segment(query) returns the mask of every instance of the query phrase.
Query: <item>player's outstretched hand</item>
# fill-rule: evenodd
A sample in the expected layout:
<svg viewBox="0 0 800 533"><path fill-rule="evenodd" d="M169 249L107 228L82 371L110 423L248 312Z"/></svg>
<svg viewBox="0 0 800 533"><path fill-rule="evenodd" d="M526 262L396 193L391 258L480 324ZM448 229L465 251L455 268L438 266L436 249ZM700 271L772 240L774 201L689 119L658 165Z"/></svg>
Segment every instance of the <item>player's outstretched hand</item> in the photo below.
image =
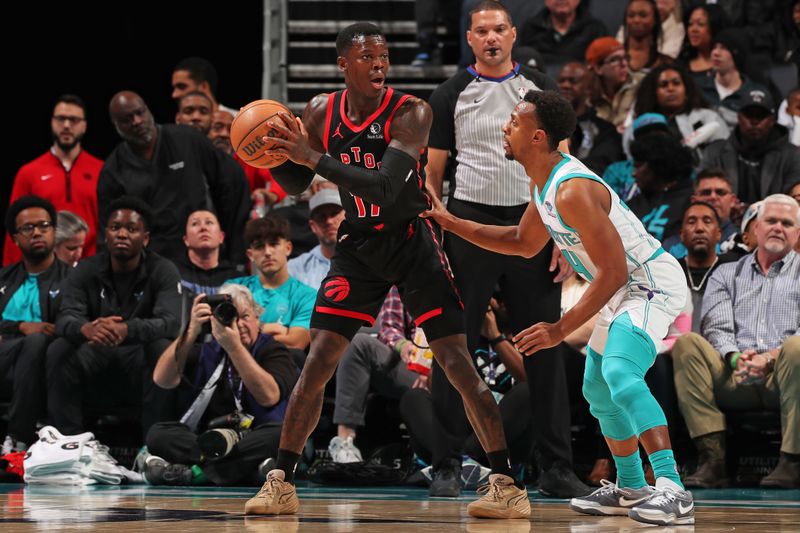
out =
<svg viewBox="0 0 800 533"><path fill-rule="evenodd" d="M445 230L449 229L449 226L452 221L453 217L447 210L442 202L432 191L429 184L426 183L426 187L429 198L430 198L432 207L428 210L420 214L421 217L426 218L432 218Z"/></svg>
<svg viewBox="0 0 800 533"><path fill-rule="evenodd" d="M265 153L269 155L286 155L294 162L301 165L308 166L313 169L316 165L318 158L314 159L313 155L317 153L310 146L308 133L299 117L292 117L286 113L278 113L279 120L270 120L269 125L280 135L275 137L264 137L264 142L271 143L277 147L272 150L266 150Z"/></svg>
<svg viewBox="0 0 800 533"><path fill-rule="evenodd" d="M538 351L558 345L565 338L559 325L551 323L540 322L520 332L513 337L513 341L518 351L524 355L528 356L533 354Z"/></svg>

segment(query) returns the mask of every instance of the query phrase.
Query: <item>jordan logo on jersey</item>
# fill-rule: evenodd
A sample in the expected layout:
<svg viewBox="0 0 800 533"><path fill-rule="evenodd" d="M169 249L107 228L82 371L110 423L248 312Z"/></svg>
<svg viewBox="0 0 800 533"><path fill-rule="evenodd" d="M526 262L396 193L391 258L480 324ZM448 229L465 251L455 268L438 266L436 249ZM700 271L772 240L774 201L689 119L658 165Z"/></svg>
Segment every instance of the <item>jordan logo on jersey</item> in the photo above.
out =
<svg viewBox="0 0 800 533"><path fill-rule="evenodd" d="M339 123L339 124L332 135L331 134L331 138L336 138L334 137L338 136L342 139L344 139L344 138L340 130L342 125L342 122Z"/></svg>

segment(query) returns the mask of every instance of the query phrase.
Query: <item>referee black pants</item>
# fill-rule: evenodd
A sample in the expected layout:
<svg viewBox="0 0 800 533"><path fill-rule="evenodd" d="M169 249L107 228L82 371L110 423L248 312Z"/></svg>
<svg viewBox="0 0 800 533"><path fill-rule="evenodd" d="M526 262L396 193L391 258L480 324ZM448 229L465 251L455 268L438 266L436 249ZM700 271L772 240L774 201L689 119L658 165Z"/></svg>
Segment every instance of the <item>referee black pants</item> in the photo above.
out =
<svg viewBox="0 0 800 533"><path fill-rule="evenodd" d="M465 307L465 324L469 353L474 353L478 345L481 327L490 299L496 287L500 288L509 316L511 330L516 333L538 322L556 322L560 317L561 284L553 283L554 273L548 271L552 252L552 242L530 260L519 256L507 256L482 249L448 232L445 237L445 249L454 271L456 284ZM572 454L570 428L570 407L563 355L559 346L523 358L528 381L534 445L537 461L542 469L547 470L557 461L572 466ZM495 207L451 199L447 208L456 216L489 225L516 226L527 206ZM459 394L449 383L438 365L433 365L432 394L439 419L453 422L453 428L443 428L457 435L466 416ZM437 466L446 457L460 457L460 450L451 449L445 457L432 457L433 465Z"/></svg>

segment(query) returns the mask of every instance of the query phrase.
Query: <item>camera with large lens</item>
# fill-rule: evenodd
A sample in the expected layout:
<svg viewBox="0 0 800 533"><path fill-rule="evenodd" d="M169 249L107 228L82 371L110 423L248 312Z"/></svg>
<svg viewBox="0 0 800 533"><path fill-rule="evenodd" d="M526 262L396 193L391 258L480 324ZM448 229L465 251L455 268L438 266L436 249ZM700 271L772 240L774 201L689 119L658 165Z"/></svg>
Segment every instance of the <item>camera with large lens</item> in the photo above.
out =
<svg viewBox="0 0 800 533"><path fill-rule="evenodd" d="M230 327L238 317L238 311L233 303L231 295L227 294L208 295L201 301L208 304L211 308L213 315L223 326ZM211 328L210 322L204 324L202 332L205 334L211 334Z"/></svg>
<svg viewBox="0 0 800 533"><path fill-rule="evenodd" d="M220 458L226 456L239 441L243 435L249 431L253 418L253 416L236 412L230 414L217 417L209 421L207 430L198 437L197 445L206 458Z"/></svg>

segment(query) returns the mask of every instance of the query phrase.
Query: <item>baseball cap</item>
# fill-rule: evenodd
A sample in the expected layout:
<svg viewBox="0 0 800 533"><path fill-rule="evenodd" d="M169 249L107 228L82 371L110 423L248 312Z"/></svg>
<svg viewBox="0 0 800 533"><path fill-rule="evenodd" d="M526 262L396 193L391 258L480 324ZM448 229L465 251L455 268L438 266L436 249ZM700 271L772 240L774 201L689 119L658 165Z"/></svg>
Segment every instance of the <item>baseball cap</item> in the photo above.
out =
<svg viewBox="0 0 800 533"><path fill-rule="evenodd" d="M585 56L586 62L596 66L603 62L606 58L614 52L623 48L623 44L611 36L606 36L595 39L591 42L586 51Z"/></svg>
<svg viewBox="0 0 800 533"><path fill-rule="evenodd" d="M312 215L316 208L321 206L330 204L340 206L342 206L338 189L330 188L322 188L309 199L309 213Z"/></svg>
<svg viewBox="0 0 800 533"><path fill-rule="evenodd" d="M748 224L758 216L763 206L764 203L763 200L755 202L748 207L745 212L742 219L741 226L741 233L745 233L747 229Z"/></svg>
<svg viewBox="0 0 800 533"><path fill-rule="evenodd" d="M650 112L640 115L634 120L632 126L634 133L645 128L656 127L660 127L666 131L668 127L668 123L666 118L663 114Z"/></svg>
<svg viewBox="0 0 800 533"><path fill-rule="evenodd" d="M745 93L740 102L739 110L743 112L746 108L753 107L758 107L767 111L771 114L775 114L775 104L773 99L769 92L761 89L754 89Z"/></svg>

